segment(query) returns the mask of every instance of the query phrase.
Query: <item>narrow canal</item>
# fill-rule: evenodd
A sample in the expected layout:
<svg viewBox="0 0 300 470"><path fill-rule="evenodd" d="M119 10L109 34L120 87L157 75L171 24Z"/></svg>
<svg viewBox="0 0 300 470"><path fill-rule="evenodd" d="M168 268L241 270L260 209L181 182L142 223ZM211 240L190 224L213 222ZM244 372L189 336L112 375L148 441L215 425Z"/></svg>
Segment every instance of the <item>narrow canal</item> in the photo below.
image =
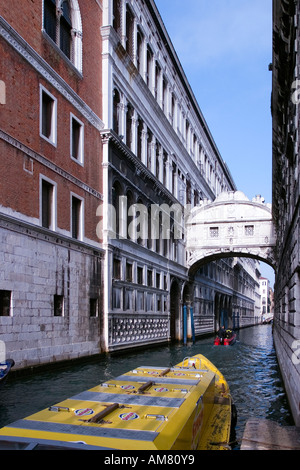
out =
<svg viewBox="0 0 300 470"><path fill-rule="evenodd" d="M109 355L97 359L93 358L82 363L73 363L48 370L9 377L5 386L0 392L0 427L38 411L129 370L138 366L148 365L155 366L167 366L178 364L184 357L200 353L204 355L220 369L228 381L237 410L238 418L236 429L237 451L248 418L255 417L271 419L283 425L293 425L292 419L281 379L273 344L272 329L271 325L260 325L238 331L238 341L233 346L223 347L213 346L213 337L197 340L195 344L181 345L168 345L142 351Z"/></svg>

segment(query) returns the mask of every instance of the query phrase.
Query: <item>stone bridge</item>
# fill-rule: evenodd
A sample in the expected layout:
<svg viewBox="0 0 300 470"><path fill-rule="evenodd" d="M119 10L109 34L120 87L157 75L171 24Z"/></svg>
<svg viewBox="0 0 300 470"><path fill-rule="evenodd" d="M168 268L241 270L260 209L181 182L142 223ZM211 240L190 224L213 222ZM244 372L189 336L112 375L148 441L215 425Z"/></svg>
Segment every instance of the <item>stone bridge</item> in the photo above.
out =
<svg viewBox="0 0 300 470"><path fill-rule="evenodd" d="M201 265L219 258L232 257L251 257L267 263L275 269L275 252L276 236L272 218L271 204L265 204L264 199L258 196L251 201L241 191L221 193L215 201L205 200L201 205L194 208L189 215L186 225L187 247L187 266L192 274L198 270Z"/></svg>

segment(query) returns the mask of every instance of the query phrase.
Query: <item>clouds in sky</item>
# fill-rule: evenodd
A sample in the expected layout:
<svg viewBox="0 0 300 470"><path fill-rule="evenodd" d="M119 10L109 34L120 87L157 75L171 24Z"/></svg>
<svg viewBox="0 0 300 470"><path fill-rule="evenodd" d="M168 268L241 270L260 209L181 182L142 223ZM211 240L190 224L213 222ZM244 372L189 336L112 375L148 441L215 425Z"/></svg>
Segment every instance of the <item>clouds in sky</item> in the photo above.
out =
<svg viewBox="0 0 300 470"><path fill-rule="evenodd" d="M257 194L262 194L271 203L271 178L272 174L271 163L271 114L270 110L271 88L271 74L267 68L272 59L272 0L184 0L156 0L157 6L186 75L222 156L228 165L237 185L250 199Z"/></svg>
<svg viewBox="0 0 300 470"><path fill-rule="evenodd" d="M272 201L272 125L270 108L272 75L267 66L272 62L272 0L155 0L179 59L222 156L228 165L238 188L251 200L257 193L263 195L268 203ZM263 263L262 268L263 275L274 281L274 272Z"/></svg>
<svg viewBox="0 0 300 470"><path fill-rule="evenodd" d="M270 47L270 30L266 30L266 24L271 25L270 6L272 0L186 0L184 10L182 0L158 0L158 5L164 4L163 10L169 8L167 15L168 24L172 21L172 38L177 45L176 50L186 65L195 63L199 66L213 66L226 60L230 63L245 61L245 54L251 59L255 53L256 58ZM177 14L180 8L180 15Z"/></svg>

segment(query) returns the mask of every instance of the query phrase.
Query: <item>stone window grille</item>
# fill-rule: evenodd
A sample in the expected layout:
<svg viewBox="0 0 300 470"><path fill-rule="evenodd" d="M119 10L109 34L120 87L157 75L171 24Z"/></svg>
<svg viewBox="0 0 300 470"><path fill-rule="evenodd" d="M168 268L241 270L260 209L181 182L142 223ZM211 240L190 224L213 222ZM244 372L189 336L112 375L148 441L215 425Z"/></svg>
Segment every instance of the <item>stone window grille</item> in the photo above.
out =
<svg viewBox="0 0 300 470"><path fill-rule="evenodd" d="M245 235L248 236L253 236L254 234L254 226L252 225L248 225L250 226L245 226Z"/></svg>
<svg viewBox="0 0 300 470"><path fill-rule="evenodd" d="M210 227L210 237L213 238L219 238L219 227Z"/></svg>

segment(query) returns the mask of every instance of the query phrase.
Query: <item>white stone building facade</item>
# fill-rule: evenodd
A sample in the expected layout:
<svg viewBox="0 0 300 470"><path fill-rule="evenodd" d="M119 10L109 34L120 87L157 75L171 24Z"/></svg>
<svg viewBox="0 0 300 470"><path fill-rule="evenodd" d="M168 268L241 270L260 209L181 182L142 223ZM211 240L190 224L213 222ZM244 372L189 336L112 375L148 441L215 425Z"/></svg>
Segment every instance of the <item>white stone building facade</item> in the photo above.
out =
<svg viewBox="0 0 300 470"><path fill-rule="evenodd" d="M98 0L92 3L82 0L0 1L0 58L1 62L0 93L1 126L0 133L0 244L0 340L5 342L7 353L15 359L17 369L94 355L108 351L188 338L197 335L214 332L222 321L229 326L243 326L255 323L257 266L254 260L233 258L217 259L194 273L189 269L185 225L190 209L207 200L214 200L220 193L236 191L235 184L210 132L153 0Z"/></svg>
<svg viewBox="0 0 300 470"><path fill-rule="evenodd" d="M184 327L190 337L192 320L196 334L213 333L222 319L231 327L235 322L240 326L254 323L257 285L257 266L254 260L238 259L218 260L191 276L187 267L186 236L183 229L180 237L177 236L178 225L184 226L185 211L196 206L205 199L213 200L222 192L237 190L232 177L220 154L190 87L159 13L153 1L104 0L103 5L103 26L101 30L103 42L103 120L106 128L103 132L104 204L100 213L103 232L103 245L106 251L105 278L106 285L104 309L107 314L106 339L109 350L162 341L184 339ZM180 208L184 216L178 221L172 207ZM169 226L165 228L162 218L169 209ZM153 237L151 227L156 220L159 227ZM183 306L187 306L187 325L184 325ZM153 206L162 210L153 215L150 210ZM136 224L135 231L129 231Z"/></svg>

